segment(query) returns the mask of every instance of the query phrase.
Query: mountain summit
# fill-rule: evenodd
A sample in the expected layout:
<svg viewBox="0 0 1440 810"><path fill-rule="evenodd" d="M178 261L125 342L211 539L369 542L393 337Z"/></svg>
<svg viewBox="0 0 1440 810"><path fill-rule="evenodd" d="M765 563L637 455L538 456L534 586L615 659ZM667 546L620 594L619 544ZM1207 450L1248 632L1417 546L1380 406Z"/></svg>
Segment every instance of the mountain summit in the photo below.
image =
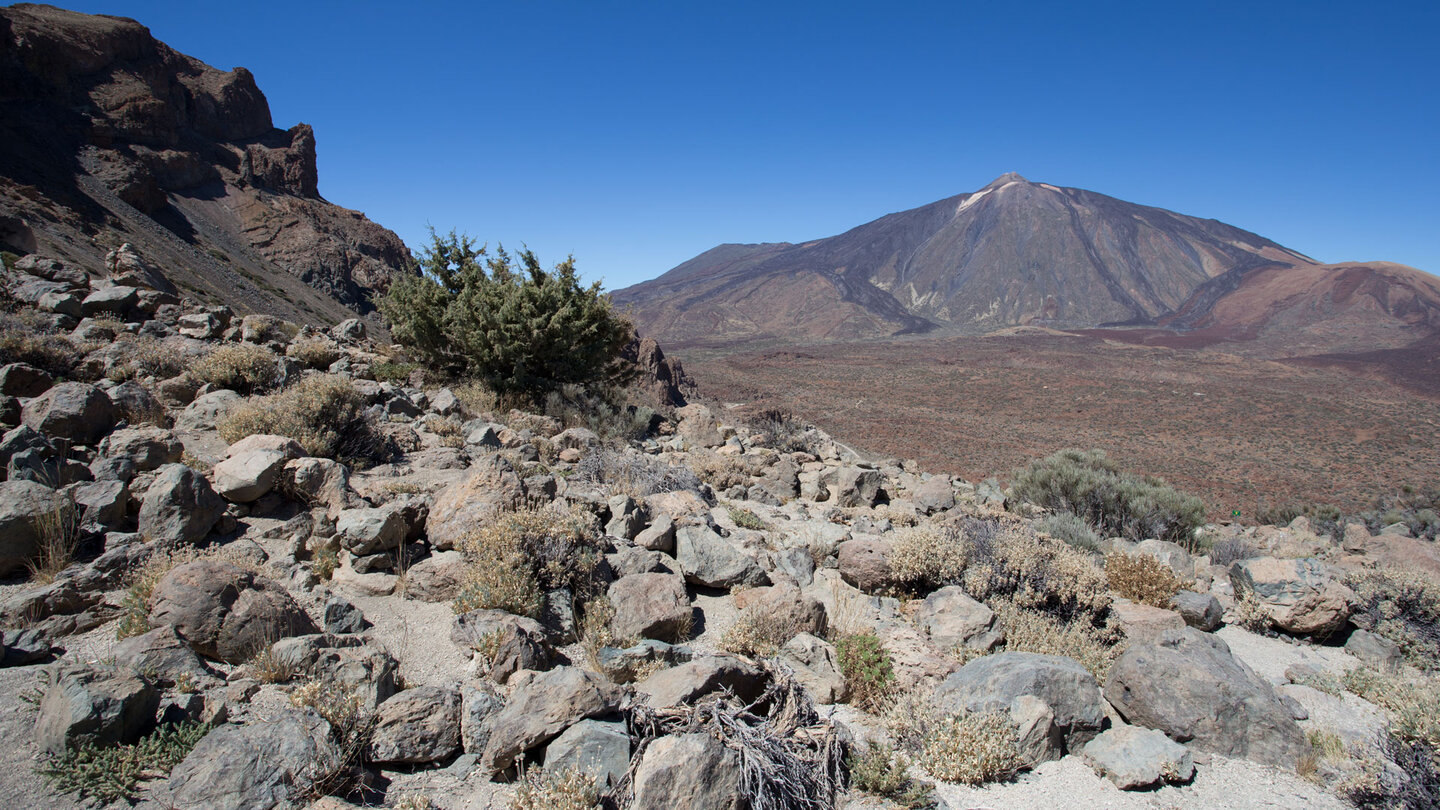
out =
<svg viewBox="0 0 1440 810"><path fill-rule="evenodd" d="M1035 183L1011 171L978 190L880 218L836 236L798 244L721 245L652 280L614 293L615 301L632 308L643 330L665 342L847 339L938 331L976 333L1025 323L1084 328L1113 323L1148 323L1177 309L1202 285L1264 266L1310 266L1314 260L1257 235L1225 224L1131 203L1086 190Z"/></svg>

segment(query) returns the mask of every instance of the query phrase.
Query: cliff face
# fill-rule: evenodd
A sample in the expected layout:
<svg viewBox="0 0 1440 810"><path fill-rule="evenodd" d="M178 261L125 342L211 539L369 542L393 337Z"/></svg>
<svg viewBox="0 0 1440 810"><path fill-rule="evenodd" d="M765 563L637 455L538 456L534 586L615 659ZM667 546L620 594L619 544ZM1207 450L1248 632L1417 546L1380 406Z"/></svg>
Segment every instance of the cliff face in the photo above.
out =
<svg viewBox="0 0 1440 810"><path fill-rule="evenodd" d="M106 251L128 241L188 293L247 311L264 311L302 321L333 321L373 310L372 297L411 265L408 250L397 236L358 213L331 204L318 193L315 133L304 123L283 131L274 127L266 99L246 68L221 71L169 48L133 19L79 14L47 6L23 4L0 9L0 140L0 241L9 252L44 252L99 274Z"/></svg>

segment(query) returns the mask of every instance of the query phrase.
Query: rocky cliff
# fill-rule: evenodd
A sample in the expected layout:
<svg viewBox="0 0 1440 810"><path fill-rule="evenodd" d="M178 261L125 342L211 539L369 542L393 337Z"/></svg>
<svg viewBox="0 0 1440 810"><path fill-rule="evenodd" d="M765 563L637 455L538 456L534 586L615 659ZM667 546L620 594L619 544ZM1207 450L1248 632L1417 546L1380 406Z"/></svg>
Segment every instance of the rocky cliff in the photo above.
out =
<svg viewBox="0 0 1440 810"><path fill-rule="evenodd" d="M409 251L396 235L355 212L330 203L319 194L315 133L303 122L285 131L274 127L267 101L246 68L221 71L167 47L135 20L75 13L48 6L21 4L0 10L0 202L0 239L4 250L18 254L38 252L99 274L106 252L127 241L189 295L243 311L266 312L305 322L332 322L373 311L372 296L410 266Z"/></svg>

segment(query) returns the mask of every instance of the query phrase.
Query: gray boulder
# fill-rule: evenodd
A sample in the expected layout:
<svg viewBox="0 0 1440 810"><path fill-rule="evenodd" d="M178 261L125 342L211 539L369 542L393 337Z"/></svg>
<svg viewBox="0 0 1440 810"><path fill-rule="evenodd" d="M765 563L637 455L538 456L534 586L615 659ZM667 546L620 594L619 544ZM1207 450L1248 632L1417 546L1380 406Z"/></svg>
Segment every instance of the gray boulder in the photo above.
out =
<svg viewBox="0 0 1440 810"><path fill-rule="evenodd" d="M545 769L556 773L572 769L586 775L601 786L618 784L628 770L631 756L630 738L624 722L587 719L575 724L549 743L545 752Z"/></svg>
<svg viewBox="0 0 1440 810"><path fill-rule="evenodd" d="M1165 783L1187 783L1194 777L1195 767L1189 750L1184 746L1171 740L1159 731L1128 726L1119 726L1107 730L1086 745L1083 756L1099 776L1108 778L1122 790L1146 789Z"/></svg>
<svg viewBox="0 0 1440 810"><path fill-rule="evenodd" d="M437 762L452 758L460 753L461 695L457 690L429 686L409 689L391 697L379 706L368 752L371 761L383 764L413 764Z"/></svg>
<svg viewBox="0 0 1440 810"><path fill-rule="evenodd" d="M885 481L884 477L879 471L850 466L839 469L834 484L830 487L836 506L847 507L871 507L877 503Z"/></svg>
<svg viewBox="0 0 1440 810"><path fill-rule="evenodd" d="M457 551L444 551L435 554L410 566L406 573L405 597L427 602L438 602L449 601L457 596L467 567L462 554Z"/></svg>
<svg viewBox="0 0 1440 810"><path fill-rule="evenodd" d="M709 734L693 733L663 737L652 742L646 750L634 776L632 810L671 810L676 807L691 810L741 810L749 805L743 789L741 765L738 754Z"/></svg>
<svg viewBox="0 0 1440 810"><path fill-rule="evenodd" d="M767 681L764 670L745 660L730 655L714 655L695 659L674 667L659 670L635 685L636 692L647 696L649 705L658 709L692 704L705 697L725 690L746 701L757 699L764 691Z"/></svg>
<svg viewBox="0 0 1440 810"><path fill-rule="evenodd" d="M19 630L15 629L0 631L0 668L19 666L46 661L52 656L53 652L51 641L48 635L36 628Z"/></svg>
<svg viewBox="0 0 1440 810"><path fill-rule="evenodd" d="M451 640L464 648L483 653L490 658L485 663L486 674L497 683L506 683L514 673L523 670L544 670L550 667L554 659L554 651L541 624L535 620L498 610L479 609L455 617L450 634Z"/></svg>
<svg viewBox="0 0 1440 810"><path fill-rule="evenodd" d="M494 718L481 764L492 774L510 768L521 754L549 741L580 720L610 715L618 710L624 698L623 690L598 676L575 667L562 667L527 678L516 687L505 706Z"/></svg>
<svg viewBox="0 0 1440 810"><path fill-rule="evenodd" d="M1176 741L1189 743L1193 748L1292 769L1307 747L1304 734L1268 682L1235 658L1222 640L1189 627L1178 630L1168 630L1140 643L1133 643L1112 667L1105 685L1105 697L1130 724L1160 730Z"/></svg>
<svg viewBox="0 0 1440 810"><path fill-rule="evenodd" d="M71 382L57 384L25 404L22 411L22 420L24 424L48 436L59 437L79 445L94 445L116 425L116 414L113 402L99 388L86 383Z"/></svg>
<svg viewBox="0 0 1440 810"><path fill-rule="evenodd" d="M757 559L705 526L684 526L676 530L676 557L688 582L706 587L729 588L739 585L763 585L768 579Z"/></svg>
<svg viewBox="0 0 1440 810"><path fill-rule="evenodd" d="M1208 632L1214 631L1222 624L1224 611L1217 598L1209 593L1199 593L1188 590L1181 590L1175 594L1170 601L1170 607L1179 613L1187 625Z"/></svg>
<svg viewBox="0 0 1440 810"><path fill-rule="evenodd" d="M210 810L287 810L308 805L317 776L344 760L340 749L332 739L330 725L312 711L285 710L272 719L262 719L243 725L223 725L208 733L171 773L168 784L171 801L176 807L206 808Z"/></svg>
<svg viewBox="0 0 1440 810"><path fill-rule="evenodd" d="M226 389L221 389L204 394L195 398L175 420L175 429L180 430L212 430L222 420L243 403L244 399L236 392Z"/></svg>
<svg viewBox="0 0 1440 810"><path fill-rule="evenodd" d="M177 566L164 575L154 588L148 620L151 627L172 626L201 656L229 663L241 663L280 638L317 633L319 629L282 586L229 563L213 560L198 560Z"/></svg>
<svg viewBox="0 0 1440 810"><path fill-rule="evenodd" d="M796 679L820 705L843 702L848 694L848 688L838 661L838 654L833 644L808 633L799 633L780 649L779 659L791 668Z"/></svg>
<svg viewBox="0 0 1440 810"><path fill-rule="evenodd" d="M150 541L163 547L193 544L203 539L219 519L224 510L224 502L204 476L184 464L169 464L160 468L144 497L138 516L138 531Z"/></svg>
<svg viewBox="0 0 1440 810"><path fill-rule="evenodd" d="M1066 657L1019 652L1002 652L978 658L947 677L933 695L932 700L937 707L947 712L1008 710L1015 699L1027 695L1040 699L1053 710L1055 728L1067 750L1076 751L1099 733L1105 718L1105 705L1095 678L1076 661Z"/></svg>
<svg viewBox="0 0 1440 810"><path fill-rule="evenodd" d="M327 634L293 636L276 641L269 649L270 658L280 666L296 673L303 673L324 683L337 686L360 697L365 707L372 710L398 691L399 663L388 651L360 636Z"/></svg>
<svg viewBox="0 0 1440 810"><path fill-rule="evenodd" d="M147 471L157 469L166 464L179 462L184 452L183 444L172 431L154 426L124 428L114 431L104 439L100 446L101 453L108 458L129 458L137 471Z"/></svg>
<svg viewBox="0 0 1440 810"><path fill-rule="evenodd" d="M402 545L406 532L406 526L402 514L397 510L388 507L347 509L340 512L336 520L336 531L342 546L348 551L357 556L371 555L396 549Z"/></svg>
<svg viewBox="0 0 1440 810"><path fill-rule="evenodd" d="M44 371L25 363L9 363L0 368L0 393L9 396L27 398L39 396L54 384L52 377Z"/></svg>
<svg viewBox="0 0 1440 810"><path fill-rule="evenodd" d="M660 573L640 573L622 577L609 586L608 597L615 613L611 623L612 632L617 639L646 638L668 641L680 641L691 624L692 608L681 577Z"/></svg>
<svg viewBox="0 0 1440 810"><path fill-rule="evenodd" d="M293 440L283 436L256 434L241 439L229 448L224 458L213 467L212 474L215 489L224 499L239 503L249 503L259 499L273 488L287 461L305 455L300 445Z"/></svg>
<svg viewBox="0 0 1440 810"><path fill-rule="evenodd" d="M598 670L614 683L629 683L635 681L642 671L653 669L655 663L673 665L691 660L691 652L687 646L673 645L657 640L647 639L629 647L621 648L606 646L597 650L595 664Z"/></svg>
<svg viewBox="0 0 1440 810"><path fill-rule="evenodd" d="M924 601L916 616L917 623L924 629L936 645L947 650L963 646L984 651L992 649L1004 640L1004 634L996 628L996 618L992 609L968 596L960 586L947 586L932 593Z"/></svg>
<svg viewBox="0 0 1440 810"><path fill-rule="evenodd" d="M126 286L106 286L95 290L85 297L81 304L82 314L87 317L105 314L123 315L133 308L139 300L138 292L135 288Z"/></svg>
<svg viewBox="0 0 1440 810"><path fill-rule="evenodd" d="M67 504L63 495L41 484L23 481L0 481L0 575L6 575L22 568L37 555L45 522L66 508Z"/></svg>
<svg viewBox="0 0 1440 810"><path fill-rule="evenodd" d="M215 677L191 648L178 634L173 627L166 626L153 629L143 634L123 639L114 646L112 654L117 666L138 674L143 674L163 684L172 685L183 680L203 681Z"/></svg>
<svg viewBox="0 0 1440 810"><path fill-rule="evenodd" d="M472 684L464 684L461 688L461 738L463 750L467 754L478 756L484 752L490 737L494 720L504 706L504 701L493 692L486 688L479 688Z"/></svg>
<svg viewBox="0 0 1440 810"><path fill-rule="evenodd" d="M1237 561L1229 569L1231 583L1237 595L1253 594L1276 628L1290 634L1328 636L1345 624L1357 599L1352 591L1332 576L1326 565L1317 558L1293 559L1262 557Z"/></svg>
<svg viewBox="0 0 1440 810"><path fill-rule="evenodd" d="M1395 642L1369 631L1362 629L1356 629L1350 635L1345 644L1345 650L1360 660L1383 672L1394 672L1399 670L1404 662L1403 652Z"/></svg>
<svg viewBox="0 0 1440 810"><path fill-rule="evenodd" d="M851 538L838 545L838 561L839 573L844 581L865 592L869 593L891 582L893 573L888 560L891 548L890 543L878 537L864 536Z"/></svg>
<svg viewBox="0 0 1440 810"><path fill-rule="evenodd" d="M944 511L954 507L955 503L954 492L950 479L943 475L934 475L918 487L915 492L913 498L917 507L927 513Z"/></svg>
<svg viewBox="0 0 1440 810"><path fill-rule="evenodd" d="M60 755L69 747L85 744L134 743L153 726L160 695L149 683L129 671L94 669L85 665L60 665L51 670L50 681L41 700L34 728L37 746L50 755Z"/></svg>

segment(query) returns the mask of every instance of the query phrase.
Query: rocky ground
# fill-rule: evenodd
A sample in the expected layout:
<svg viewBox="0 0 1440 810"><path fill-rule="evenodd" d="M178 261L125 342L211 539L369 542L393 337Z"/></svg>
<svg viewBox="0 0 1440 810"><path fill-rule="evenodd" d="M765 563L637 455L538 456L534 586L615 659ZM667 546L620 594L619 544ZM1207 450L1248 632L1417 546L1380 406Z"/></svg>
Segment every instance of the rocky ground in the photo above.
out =
<svg viewBox="0 0 1440 810"><path fill-rule="evenodd" d="M862 459L814 428L787 422L740 426L700 404L662 412L541 414L500 408L480 390L428 380L351 320L326 333L185 301L162 291L141 258L118 250L103 281L30 256L13 270L0 371L0 570L11 578L0 586L0 804L79 807L73 788L125 781L125 761L102 758L184 733L192 737L137 758L131 796L141 807L568 807L566 780L599 785L611 807L885 807L910 789L919 807L1345 807L1356 785L1418 797L1417 769L1384 743L1405 722L1377 683L1422 682L1392 624L1370 622L1357 576L1393 564L1438 570L1433 545L1394 527L1378 537L1354 525L1338 543L1299 520L1288 527L1208 526L1204 545L1108 539L1092 552L1038 531L1040 513L996 488L923 472L914 462ZM897 783L886 793L858 776L862 757L879 749ZM647 365L680 377L648 347Z"/></svg>

